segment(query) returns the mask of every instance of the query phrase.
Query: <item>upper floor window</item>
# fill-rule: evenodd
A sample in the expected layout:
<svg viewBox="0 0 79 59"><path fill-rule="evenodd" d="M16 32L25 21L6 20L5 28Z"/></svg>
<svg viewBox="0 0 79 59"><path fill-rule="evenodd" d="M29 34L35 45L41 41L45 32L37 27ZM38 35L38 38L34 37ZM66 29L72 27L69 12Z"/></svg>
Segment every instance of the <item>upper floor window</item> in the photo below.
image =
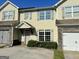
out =
<svg viewBox="0 0 79 59"><path fill-rule="evenodd" d="M67 7L64 7L64 18L70 18L79 17L79 6L71 6Z"/></svg>
<svg viewBox="0 0 79 59"><path fill-rule="evenodd" d="M27 20L31 20L32 16L32 13L30 12L26 12L24 15L24 19Z"/></svg>
<svg viewBox="0 0 79 59"><path fill-rule="evenodd" d="M38 14L39 20L51 20L52 18L52 13L54 13L50 10L46 10L48 11L39 11L39 16Z"/></svg>
<svg viewBox="0 0 79 59"><path fill-rule="evenodd" d="M79 6L73 6L73 16L75 17L79 17Z"/></svg>
<svg viewBox="0 0 79 59"><path fill-rule="evenodd" d="M39 37L39 41L50 41L51 37L51 32L48 28L47 30L39 30L39 35L38 33Z"/></svg>
<svg viewBox="0 0 79 59"><path fill-rule="evenodd" d="M3 20L13 20L14 18L14 11L4 11L3 14Z"/></svg>

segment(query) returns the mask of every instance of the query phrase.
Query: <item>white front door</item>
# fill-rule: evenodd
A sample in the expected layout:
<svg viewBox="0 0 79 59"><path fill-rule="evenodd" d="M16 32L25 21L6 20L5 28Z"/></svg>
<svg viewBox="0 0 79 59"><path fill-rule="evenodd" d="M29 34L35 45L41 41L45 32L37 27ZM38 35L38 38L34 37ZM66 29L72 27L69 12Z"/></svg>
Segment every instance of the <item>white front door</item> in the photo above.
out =
<svg viewBox="0 0 79 59"><path fill-rule="evenodd" d="M63 49L65 50L78 51L79 51L79 33L63 33Z"/></svg>
<svg viewBox="0 0 79 59"><path fill-rule="evenodd" d="M25 36L26 46L27 44L30 39L30 33L32 33L28 30L25 31Z"/></svg>
<svg viewBox="0 0 79 59"><path fill-rule="evenodd" d="M27 46L27 44L30 39L30 31L28 30L24 30L22 34L22 38L21 41L25 43Z"/></svg>

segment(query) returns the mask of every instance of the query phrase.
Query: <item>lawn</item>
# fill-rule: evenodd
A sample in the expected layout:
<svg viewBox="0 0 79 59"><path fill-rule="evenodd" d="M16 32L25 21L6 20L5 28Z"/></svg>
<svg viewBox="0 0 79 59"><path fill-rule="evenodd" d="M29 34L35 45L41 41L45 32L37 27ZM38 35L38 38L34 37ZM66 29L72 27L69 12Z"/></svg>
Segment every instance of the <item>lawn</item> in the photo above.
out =
<svg viewBox="0 0 79 59"><path fill-rule="evenodd" d="M54 50L54 59L64 59L64 57L63 50Z"/></svg>

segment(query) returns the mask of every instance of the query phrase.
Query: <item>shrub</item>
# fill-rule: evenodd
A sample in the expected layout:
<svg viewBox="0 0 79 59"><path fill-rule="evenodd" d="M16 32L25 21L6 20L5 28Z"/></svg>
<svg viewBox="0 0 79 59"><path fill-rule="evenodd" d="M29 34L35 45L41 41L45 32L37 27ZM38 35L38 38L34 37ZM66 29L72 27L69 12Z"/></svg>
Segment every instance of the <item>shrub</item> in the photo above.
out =
<svg viewBox="0 0 79 59"><path fill-rule="evenodd" d="M38 47L51 49L57 49L58 46L56 42L42 42L31 40L30 40L27 45L29 47Z"/></svg>
<svg viewBox="0 0 79 59"><path fill-rule="evenodd" d="M30 40L27 45L29 47L35 47L37 43L37 41L31 40Z"/></svg>

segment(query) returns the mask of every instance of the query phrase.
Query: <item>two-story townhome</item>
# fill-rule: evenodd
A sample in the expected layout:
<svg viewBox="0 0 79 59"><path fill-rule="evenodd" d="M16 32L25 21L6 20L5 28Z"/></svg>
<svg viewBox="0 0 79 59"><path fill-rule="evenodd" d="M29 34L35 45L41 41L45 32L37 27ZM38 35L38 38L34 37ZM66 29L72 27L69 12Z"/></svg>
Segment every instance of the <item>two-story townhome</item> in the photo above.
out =
<svg viewBox="0 0 79 59"><path fill-rule="evenodd" d="M4 44L10 46L12 46L14 42L18 41L22 42L20 43L26 46L29 40L46 41L51 42L53 41L58 43L58 47L60 48L64 48L62 49L66 50L79 51L79 44L78 46L79 42L79 1L77 0L55 0L57 1L51 0L47 0L45 1L39 0L31 2L31 0L27 1L28 0L2 0L5 2L1 2L0 7L0 44Z"/></svg>
<svg viewBox="0 0 79 59"><path fill-rule="evenodd" d="M63 3L59 6L57 7L56 12L56 23L58 30L58 36L59 46L63 48L65 50L79 51L79 0L65 0L67 1L63 1L65 2Z"/></svg>
<svg viewBox="0 0 79 59"><path fill-rule="evenodd" d="M56 28L55 19L55 11L56 11L55 7L59 5L58 4L62 2L63 1L58 1L60 0L56 1L47 0L45 1L39 0L36 2L37 1L32 2L29 0L30 1L24 0L2 0L5 1L1 3L0 6L0 44L4 44L8 46L12 46L14 42L15 43L16 41L20 41L22 43L20 44L27 45L28 41L31 40L43 41L47 41L51 42L54 41L54 38L56 42L57 40L57 35L54 34L57 33L57 29L54 28Z"/></svg>

